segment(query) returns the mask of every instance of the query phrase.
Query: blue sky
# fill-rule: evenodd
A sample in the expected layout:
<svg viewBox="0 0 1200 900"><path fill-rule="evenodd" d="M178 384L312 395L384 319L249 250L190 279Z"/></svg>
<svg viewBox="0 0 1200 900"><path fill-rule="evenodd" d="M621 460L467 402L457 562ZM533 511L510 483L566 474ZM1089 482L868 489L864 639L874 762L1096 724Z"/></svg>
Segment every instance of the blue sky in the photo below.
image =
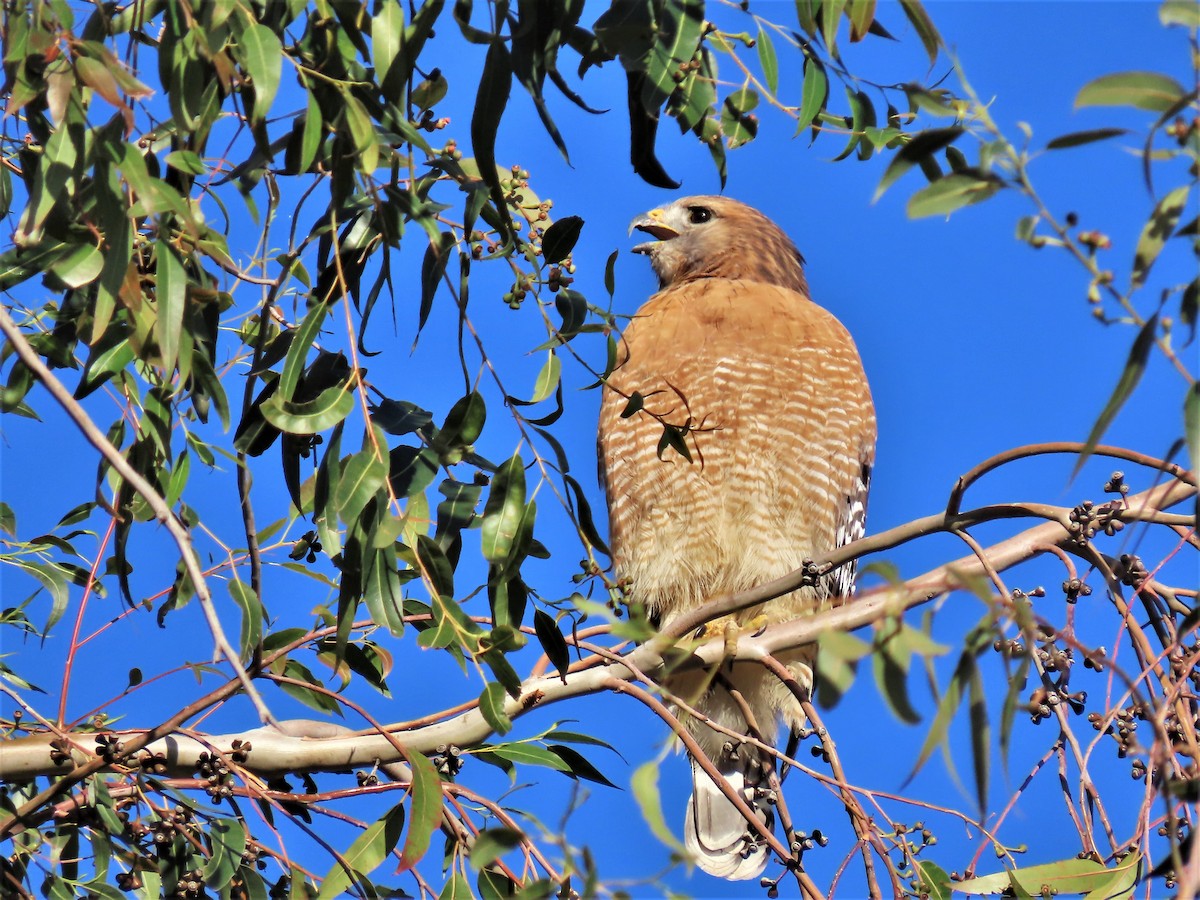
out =
<svg viewBox="0 0 1200 900"><path fill-rule="evenodd" d="M813 298L836 314L854 335L873 388L881 433L868 525L875 532L940 510L957 475L994 453L1028 442L1084 439L1111 391L1134 332L1093 321L1085 300L1086 274L1062 252L1033 250L1013 238L1016 220L1030 210L1010 191L946 219L908 220L903 203L924 182L916 170L871 203L885 160L831 162L841 139L793 139L790 122L761 109L761 137L730 154L727 193L763 210L791 235L806 257ZM934 2L928 10L971 81L1007 134L1028 122L1034 148L1065 132L1115 125L1143 129L1147 115L1112 109L1071 109L1079 87L1103 73L1150 68L1189 82L1185 33L1159 27L1156 3ZM655 288L646 260L630 254L626 226L636 214L682 194L720 191L707 150L664 120L658 154L683 188L673 193L646 186L629 170L623 75L610 65L580 85L586 100L611 112L592 117L554 96L551 109L570 146L572 167L563 162L517 86L500 132L497 161L530 169L533 189L555 201L554 214L583 217L575 287L603 306L605 259L619 249L613 310L630 314ZM1142 185L1137 135L1046 155L1032 165L1033 178L1051 210L1112 235L1109 263L1122 279L1153 201ZM2 424L2 489L26 536L49 530L65 511L92 493L95 461L43 395L35 399L43 425L8 416ZM370 380L387 395L417 401L441 418L462 392L452 353L454 309L442 296L414 353L415 294L403 286L395 299L397 329L386 311L377 311L365 343L383 354L367 362ZM909 728L892 719L864 671L854 690L827 717L852 781L899 793L919 749L933 708L918 672L910 686L927 724ZM208 643L194 607L172 615L161 632L148 615L127 625L121 645L99 638L81 652L68 710L79 716L120 691L132 664L151 674L185 653L204 662ZM591 847L602 873L609 879L643 879L664 865L667 851L647 831L629 792L587 785L588 797L569 820L568 840ZM518 724L516 737L568 718L615 745L628 763L602 750L588 756L622 788L635 767L661 750L667 729L626 698L598 697L536 712ZM529 394L544 355L529 353L545 336L532 303L513 313L499 300L503 285L485 277L474 286L470 313L513 394ZM397 657L390 703L353 691L382 720L401 721L476 695L481 688L445 659L414 651L409 640L389 645ZM1182 380L1155 354L1134 402L1116 420L1105 441L1162 456L1181 432ZM971 494L973 503L1026 500L1069 505L1099 495L1113 464L1093 462L1072 482L1070 459L1020 464L990 477ZM1050 772L1043 786L1018 804L1001 836L1033 844L1039 863L1077 852ZM568 409L554 429L598 513L604 502L592 475L597 392L573 393L592 379L580 367L564 364ZM886 82L920 79L927 64L896 3L880 3L878 16L902 41L847 48L851 68ZM808 858L818 884L828 884L846 849L848 831L837 799L796 778L788 795L803 827L823 829L834 841ZM448 20L430 51L450 79L449 130L465 138L480 60L465 56ZM4 643L18 671L48 690L47 713L56 708L68 633L65 622L45 645ZM1009 773L994 765L992 807L999 808L1053 738L1050 725L1019 723ZM555 554L549 562L530 564L529 577L550 598L567 597L579 550L561 537L552 512L539 536ZM332 598L314 581L273 575L267 605L282 623L309 621L308 610ZM129 726L151 724L195 684L186 673L114 705ZM965 553L961 543L938 536L884 555L907 577ZM519 780L538 782L512 799L537 809L552 830L571 782L541 770L528 770ZM199 474L191 502L232 546L239 543L236 494L205 491ZM903 791L969 811L973 803L935 758ZM951 646L985 611L978 601L959 595L940 606L935 635ZM136 546L162 552L136 574L136 589L147 595L168 584L175 565L164 537L146 532ZM1141 795L1107 745L1094 753L1095 772L1114 775L1115 820L1136 810ZM668 758L660 782L668 823L679 833L689 785L686 762ZM1081 615L1080 640L1114 647L1119 626L1098 589ZM494 460L510 456L518 442L493 391L481 453ZM963 866L978 843L942 819L932 857L948 870ZM745 896L756 891L675 869L665 884L696 896ZM263 510L285 503L272 452L262 459L256 486ZM255 724L249 705L235 702L199 727L231 731ZM1038 563L1011 577L1011 587L1057 586L1061 568ZM1163 258L1155 280L1181 283L1194 275L1182 255ZM87 612L85 634L117 613L116 588ZM476 762L462 776L473 787L495 791L504 778ZM969 784L966 724L958 721L952 733L958 770ZM412 273L420 263L424 237L414 228L400 264ZM755 13L790 24L792 3L752 3ZM4 568L6 606L33 589ZM575 346L595 367L603 364L603 344L584 337ZM117 414L111 399L97 395L90 406L103 423ZM993 717L1004 694L997 664L990 667ZM271 698L279 716L308 715L284 697ZM888 814L908 823L933 816L897 805ZM780 81L797 97L799 73L785 64ZM40 304L39 287L25 285L18 301ZM849 866L846 896L861 892L860 876ZM980 529L981 541L1012 532L999 527ZM1061 617L1062 603L1051 589L1051 617ZM1088 693L1105 691L1104 679L1094 678ZM358 446L348 427L345 450ZM242 286L239 304L255 300ZM953 662L938 666L943 683ZM1141 537L1148 559L1156 545ZM1195 346L1183 352L1194 368Z"/></svg>

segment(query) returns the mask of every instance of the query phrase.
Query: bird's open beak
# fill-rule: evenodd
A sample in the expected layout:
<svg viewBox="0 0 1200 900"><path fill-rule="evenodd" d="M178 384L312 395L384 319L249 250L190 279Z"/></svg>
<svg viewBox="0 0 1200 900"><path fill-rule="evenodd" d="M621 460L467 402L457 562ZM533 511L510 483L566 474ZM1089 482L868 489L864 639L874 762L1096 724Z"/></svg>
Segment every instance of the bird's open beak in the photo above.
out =
<svg viewBox="0 0 1200 900"><path fill-rule="evenodd" d="M641 231L650 235L657 241L668 240L677 236L678 232L666 225L663 221L663 209L654 209L631 222L629 230L630 234L635 230ZM649 253L654 246L656 242L648 242L637 245L631 250L635 253Z"/></svg>

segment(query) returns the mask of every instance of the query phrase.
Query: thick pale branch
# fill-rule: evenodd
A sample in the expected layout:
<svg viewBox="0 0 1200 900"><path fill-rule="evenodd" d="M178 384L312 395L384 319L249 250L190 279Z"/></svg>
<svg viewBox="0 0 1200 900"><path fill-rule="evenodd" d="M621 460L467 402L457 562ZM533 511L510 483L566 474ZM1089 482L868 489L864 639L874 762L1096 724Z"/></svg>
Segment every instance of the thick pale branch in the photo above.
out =
<svg viewBox="0 0 1200 900"><path fill-rule="evenodd" d="M342 771L401 759L392 741L398 740L409 753L432 753L441 744L469 748L488 740L493 730L477 707L453 717L412 729L325 738L324 723L285 724L288 735L275 728L261 728L245 733L207 737L202 741L179 733L157 740L145 748L164 755L173 774L191 774L200 752L231 752L233 739L252 740L253 749L243 767L264 777L291 772ZM985 567L974 554L931 570L900 585L887 585L865 592L849 604L765 629L760 635L739 638L735 658L755 661L809 644L830 630L853 630L935 599L985 574ZM556 675L531 678L523 683L519 699L507 698L505 712L514 720L534 707L607 690L612 679L633 680L638 672L657 672L663 664L664 641L656 640L630 651L624 662L608 661L568 675L565 682ZM1054 520L1031 528L987 548L986 559L997 572L1008 569L1057 545L1070 553L1080 549L1063 525ZM61 771L49 761L50 734L10 740L0 755L0 779L17 781ZM828 558L838 563L946 528L946 516L929 517L850 544ZM716 600L705 607L705 620L760 603L796 589L803 573L795 573L758 588ZM1131 510L1158 510L1180 502L1196 493L1190 486L1176 482L1128 498ZM723 639L716 639L696 647L686 666L715 666L727 658ZM94 735L74 735L79 745L94 740ZM971 512L954 521L977 520Z"/></svg>
<svg viewBox="0 0 1200 900"><path fill-rule="evenodd" d="M1024 517L1052 518L1056 521L1029 530L995 546L1004 548L1030 534L1040 534L1044 546L1062 544L1069 551L1072 543L1065 527L1068 509L1037 504L1008 504L981 508L952 515L934 514L850 543L812 562L820 569L837 567L872 553L884 551L930 534L960 530L986 521ZM674 619L663 637L677 638L691 633L709 621L765 602L803 587L811 575L803 568L749 590L719 596L684 616ZM1127 498L1127 507L1113 511L1122 521L1152 519L1167 509L1196 495L1196 488L1186 482L1178 481L1154 487ZM897 588L877 589L909 595L911 586L939 573L963 568L956 563L932 571ZM836 611L856 610L874 592L866 592L852 603ZM838 624L825 626L836 628L859 627L872 619L860 620L854 615L855 625ZM944 578L937 578L930 588L942 593L947 589ZM801 622L825 621L826 613L820 613ZM986 575L972 556L973 571ZM1195 521L1188 519L1193 528Z"/></svg>

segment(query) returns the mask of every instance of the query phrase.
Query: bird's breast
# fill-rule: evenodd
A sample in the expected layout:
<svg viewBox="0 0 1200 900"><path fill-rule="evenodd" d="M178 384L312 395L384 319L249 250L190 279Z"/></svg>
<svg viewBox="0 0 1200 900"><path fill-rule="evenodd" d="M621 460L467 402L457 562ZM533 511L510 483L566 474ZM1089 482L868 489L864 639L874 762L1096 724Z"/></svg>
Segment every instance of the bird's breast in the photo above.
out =
<svg viewBox="0 0 1200 900"><path fill-rule="evenodd" d="M600 453L609 500L613 552L618 574L632 580L634 593L663 615L702 602L718 592L744 589L795 569L804 558L834 546L847 472L861 466L861 446L849 444L846 436L874 426L861 368L850 338L831 315L793 291L745 282L711 283L689 290L668 290L650 300L626 330L622 362L610 377L601 413ZM641 409L628 416L630 397L640 398Z"/></svg>

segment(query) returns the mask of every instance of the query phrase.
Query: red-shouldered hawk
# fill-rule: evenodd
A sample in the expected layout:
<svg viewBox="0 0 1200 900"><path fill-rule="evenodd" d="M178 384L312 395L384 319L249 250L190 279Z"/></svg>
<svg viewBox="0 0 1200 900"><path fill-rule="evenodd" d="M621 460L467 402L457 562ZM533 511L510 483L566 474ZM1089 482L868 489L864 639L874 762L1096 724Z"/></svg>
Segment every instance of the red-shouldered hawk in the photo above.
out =
<svg viewBox="0 0 1200 900"><path fill-rule="evenodd" d="M628 580L631 599L644 604L652 620L661 625L722 593L746 589L798 569L806 558L816 557L862 535L877 431L870 391L855 345L843 325L809 298L802 257L788 237L763 214L739 202L715 195L683 198L635 220L631 226L656 238L633 249L648 256L661 284L624 331L618 365L608 379L600 414L599 457L611 522L611 546L617 577ZM672 678L668 687L717 723L744 735L749 729L729 690L743 694L766 742L775 741L779 717L793 730L803 726L803 711L787 688L756 663L738 663L714 680L712 672ZM768 850L708 776L693 763L693 790L685 822L685 841L704 871L730 879L756 878L767 865ZM788 621L842 601L853 592L854 569L849 565L832 571L819 583L739 614L737 621ZM758 754L692 718L687 726L711 760L753 806L762 770ZM811 651L784 658L801 683L811 685ZM768 827L773 818L768 803L757 807ZM684 440L690 460L676 448Z"/></svg>

